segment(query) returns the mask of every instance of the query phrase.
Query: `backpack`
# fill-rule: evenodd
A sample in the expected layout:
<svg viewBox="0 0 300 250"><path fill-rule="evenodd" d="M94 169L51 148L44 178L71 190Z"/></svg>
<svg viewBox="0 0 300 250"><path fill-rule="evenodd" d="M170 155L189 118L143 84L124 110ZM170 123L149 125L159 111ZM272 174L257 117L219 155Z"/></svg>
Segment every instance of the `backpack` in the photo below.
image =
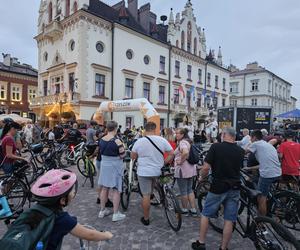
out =
<svg viewBox="0 0 300 250"><path fill-rule="evenodd" d="M43 249L47 249L48 240L54 226L56 216L53 211L41 205L37 204L31 208L23 212L13 224L9 228L3 237L0 241L0 250L30 250L35 249L39 241L43 242ZM28 223L27 225L28 218L32 217L33 211L41 214L42 218L39 224L34 226L32 229Z"/></svg>
<svg viewBox="0 0 300 250"><path fill-rule="evenodd" d="M192 143L189 151L189 155L187 159L188 163L193 164L191 165L198 164L200 160L200 151L197 147L197 146L193 144Z"/></svg>

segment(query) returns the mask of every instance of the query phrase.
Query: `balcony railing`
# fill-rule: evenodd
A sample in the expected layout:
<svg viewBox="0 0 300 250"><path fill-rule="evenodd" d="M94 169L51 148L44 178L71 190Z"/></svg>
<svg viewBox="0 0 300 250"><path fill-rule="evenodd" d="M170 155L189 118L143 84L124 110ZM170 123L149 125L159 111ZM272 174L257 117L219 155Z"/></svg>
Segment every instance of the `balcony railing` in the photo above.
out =
<svg viewBox="0 0 300 250"><path fill-rule="evenodd" d="M52 105L58 103L65 103L78 104L80 100L80 94L76 92L71 93L73 92L68 93L64 92L66 93L61 93L53 95L43 96L36 97L30 100L30 107L40 106L47 105Z"/></svg>
<svg viewBox="0 0 300 250"><path fill-rule="evenodd" d="M187 113L188 111L188 106L184 104L172 104L172 109L177 113Z"/></svg>
<svg viewBox="0 0 300 250"><path fill-rule="evenodd" d="M200 115L209 115L209 111L208 108L202 107L195 107L195 111L194 112Z"/></svg>

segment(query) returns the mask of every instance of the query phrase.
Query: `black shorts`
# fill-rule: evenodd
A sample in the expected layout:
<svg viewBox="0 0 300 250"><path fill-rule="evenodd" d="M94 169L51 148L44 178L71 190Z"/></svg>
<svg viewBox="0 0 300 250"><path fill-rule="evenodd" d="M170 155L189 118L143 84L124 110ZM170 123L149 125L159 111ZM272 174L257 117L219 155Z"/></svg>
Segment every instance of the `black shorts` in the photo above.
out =
<svg viewBox="0 0 300 250"><path fill-rule="evenodd" d="M89 156L90 156L94 154L97 147L97 145L86 145L86 150L87 148L86 155Z"/></svg>

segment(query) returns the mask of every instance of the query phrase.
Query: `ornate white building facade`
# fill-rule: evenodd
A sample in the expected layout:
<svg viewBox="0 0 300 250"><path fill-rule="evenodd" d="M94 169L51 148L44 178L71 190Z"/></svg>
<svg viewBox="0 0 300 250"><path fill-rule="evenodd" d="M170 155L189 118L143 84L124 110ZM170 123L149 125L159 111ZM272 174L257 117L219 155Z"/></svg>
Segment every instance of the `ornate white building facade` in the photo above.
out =
<svg viewBox="0 0 300 250"><path fill-rule="evenodd" d="M258 65L258 63L254 62L247 65L245 69L239 70L235 67L231 67L232 72L230 76L230 106L257 106L272 107L273 111L273 116L292 110L296 108L296 103L297 99L291 96L291 92L292 84L283 79L272 72Z"/></svg>
<svg viewBox="0 0 300 250"><path fill-rule="evenodd" d="M229 105L229 71L223 66L221 48L216 59L213 51L207 51L205 31L197 26L191 2L187 1L183 12L174 15L172 9L169 17L168 24L157 24L157 16L152 11L149 3L138 8L138 0L128 0L127 7L124 0L111 7L98 0L42 0L39 12L38 34L35 38L38 44L39 97L32 100L32 107L40 118L54 121L71 112L80 120L89 120L101 102L107 100L118 100L145 97L151 102L161 116L161 126L176 126L184 120L192 122L196 125L204 120L208 116L209 112L217 107ZM143 125L144 120L142 115L138 112L124 112L112 117L123 126ZM162 16L161 20L165 21L166 17Z"/></svg>

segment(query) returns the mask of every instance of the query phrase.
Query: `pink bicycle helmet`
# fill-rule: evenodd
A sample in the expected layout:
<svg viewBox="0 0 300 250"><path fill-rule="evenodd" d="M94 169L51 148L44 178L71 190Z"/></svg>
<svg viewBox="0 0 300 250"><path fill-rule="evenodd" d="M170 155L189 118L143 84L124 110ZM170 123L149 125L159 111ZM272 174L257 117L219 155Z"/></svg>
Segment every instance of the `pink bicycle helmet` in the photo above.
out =
<svg viewBox="0 0 300 250"><path fill-rule="evenodd" d="M39 202L43 202L47 203L52 201L53 202L57 201L60 198L66 195L71 191L73 187L77 182L77 178L75 173L66 170L58 169L52 169L40 177L34 184L31 189L32 194L35 196L35 200Z"/></svg>

